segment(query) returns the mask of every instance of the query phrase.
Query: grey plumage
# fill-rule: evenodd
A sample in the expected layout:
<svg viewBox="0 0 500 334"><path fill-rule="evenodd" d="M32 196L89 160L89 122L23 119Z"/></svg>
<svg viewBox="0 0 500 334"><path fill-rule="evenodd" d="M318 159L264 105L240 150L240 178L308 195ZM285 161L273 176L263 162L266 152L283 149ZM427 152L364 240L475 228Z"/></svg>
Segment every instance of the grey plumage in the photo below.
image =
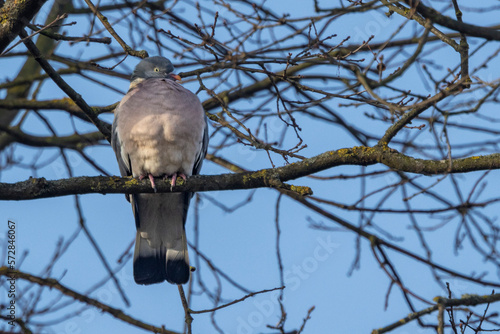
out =
<svg viewBox="0 0 500 334"><path fill-rule="evenodd" d="M129 91L116 108L112 132L112 146L116 154L120 170L121 176L148 177L156 190L153 177L172 177L172 184L177 176L185 178L199 173L208 145L208 133L207 120L201 104L196 95L175 82L179 77L171 73L174 66L164 57L149 57L140 62L134 70ZM146 194L127 195L134 213L137 230L136 243L134 255L134 278L138 284L153 284L166 280L171 283L180 284L186 283L189 278L189 260L184 226L192 193Z"/></svg>

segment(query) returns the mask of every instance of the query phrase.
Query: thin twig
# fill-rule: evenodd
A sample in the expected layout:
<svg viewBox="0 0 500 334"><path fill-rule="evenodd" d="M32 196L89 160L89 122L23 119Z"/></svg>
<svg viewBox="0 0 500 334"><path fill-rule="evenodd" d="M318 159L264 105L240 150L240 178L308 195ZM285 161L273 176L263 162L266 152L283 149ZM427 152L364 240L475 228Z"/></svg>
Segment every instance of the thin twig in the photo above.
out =
<svg viewBox="0 0 500 334"><path fill-rule="evenodd" d="M187 333L190 334L192 333L191 325L193 320L191 313L196 313L189 309L188 301L187 301L182 285L178 285L177 284L179 293L183 307L185 314L185 322L187 329Z"/></svg>
<svg viewBox="0 0 500 334"><path fill-rule="evenodd" d="M256 292L253 292L241 298L220 306L210 309L196 311L194 310L190 310L191 315L192 314L197 314L213 312L220 309L224 308L243 301L248 298L252 297L259 294L270 292L278 290L282 290L286 287L284 286L280 287L264 290Z"/></svg>
<svg viewBox="0 0 500 334"><path fill-rule="evenodd" d="M104 26L108 31L122 47L126 53L140 58L144 58L149 57L148 53L144 50L138 51L134 50L129 46L125 42L116 32L109 22L107 18L99 12L92 2L89 0L85 0L88 6L91 10L99 19Z"/></svg>

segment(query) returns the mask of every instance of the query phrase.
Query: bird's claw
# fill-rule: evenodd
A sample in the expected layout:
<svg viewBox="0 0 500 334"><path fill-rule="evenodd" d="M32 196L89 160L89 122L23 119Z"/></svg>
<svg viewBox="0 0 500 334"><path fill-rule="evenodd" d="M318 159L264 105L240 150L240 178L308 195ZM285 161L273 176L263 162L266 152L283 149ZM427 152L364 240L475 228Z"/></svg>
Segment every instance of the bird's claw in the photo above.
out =
<svg viewBox="0 0 500 334"><path fill-rule="evenodd" d="M171 188L175 186L176 185L176 181L178 177L182 178L185 182L187 179L187 178L185 174L176 172L170 176L171 178Z"/></svg>
<svg viewBox="0 0 500 334"><path fill-rule="evenodd" d="M150 173L148 173L147 175L150 181L151 185L151 186L156 194L157 190L155 183L154 178L154 176ZM145 175L140 175L139 178L139 180L141 180L145 178Z"/></svg>

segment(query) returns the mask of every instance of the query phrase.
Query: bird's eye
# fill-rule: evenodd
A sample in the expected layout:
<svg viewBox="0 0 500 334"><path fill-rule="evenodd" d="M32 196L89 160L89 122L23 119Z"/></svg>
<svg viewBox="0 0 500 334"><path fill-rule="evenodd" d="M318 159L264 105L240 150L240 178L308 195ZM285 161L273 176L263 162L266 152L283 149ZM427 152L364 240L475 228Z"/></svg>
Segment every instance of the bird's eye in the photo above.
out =
<svg viewBox="0 0 500 334"><path fill-rule="evenodd" d="M156 72L159 72L159 68L154 68L155 73Z"/></svg>

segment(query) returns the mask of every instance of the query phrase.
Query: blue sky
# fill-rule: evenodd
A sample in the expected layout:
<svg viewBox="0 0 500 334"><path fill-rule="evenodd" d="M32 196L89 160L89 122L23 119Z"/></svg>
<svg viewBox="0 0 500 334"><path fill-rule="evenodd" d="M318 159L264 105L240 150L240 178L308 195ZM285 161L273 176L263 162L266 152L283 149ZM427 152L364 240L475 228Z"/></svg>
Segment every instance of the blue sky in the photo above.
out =
<svg viewBox="0 0 500 334"><path fill-rule="evenodd" d="M406 316L409 312L400 292L394 287L385 310L384 304L389 282L374 260L367 242L362 240L359 268L351 272L351 267L356 256L356 235L342 230L322 231L311 228L311 222L339 227L284 196L279 207L282 253L286 287L284 292L288 330L299 328L309 309L315 306L305 332L365 333ZM275 218L278 192L271 189L257 189L249 202L250 191L230 191L210 192L192 200L187 226L188 239L193 242L196 211L198 220L200 250L218 267L249 291L257 291L279 287L280 283L277 267ZM178 331L182 331L184 315L176 287L167 283L150 286L138 286L133 282L131 260L116 274L133 306L126 307L111 281L87 293L106 273L97 255L82 232L78 236L54 267L50 277L59 279L62 284L118 308L143 321ZM58 240L66 240L79 228L74 196L31 201L0 202L0 237L5 236L8 219L16 222L18 255L21 261L20 270L39 275L51 260ZM130 206L123 195L90 194L79 197L86 225L114 269L118 260L135 238L135 226ZM276 292L259 295L215 313L217 325L227 333L272 333L266 325L276 325L280 315ZM62 318L67 319L52 327L51 333L140 333L144 331L113 319L93 308L82 310L82 304L73 302L63 310L35 319L42 324ZM489 271L488 279L498 281L498 269L484 263L476 252L464 251L453 254L453 224L427 235L436 262L465 273L478 269ZM388 37L403 20L395 15L389 20L381 12L341 18L328 28L339 42L349 34L352 43L358 43L374 33L376 42ZM300 153L308 157L329 150L360 145L340 128L300 114L297 119L303 130L300 135L309 146ZM388 253L406 284L428 299L446 293L433 280L431 273L422 265L392 252ZM320 181L304 177L290 183L310 186L318 197L350 202L358 198L362 186L359 181L345 180ZM385 214L377 216L376 222L396 236L404 238L403 247L424 255L407 217ZM108 105L121 100L121 95L73 75L64 78L92 105ZM58 179L68 177L60 158L33 173L30 169L14 168L1 170L1 182L20 182L31 176ZM256 170L271 167L267 153L238 145L224 150L224 157L247 168ZM352 124L363 127L376 136L383 134L388 124L367 119L364 115L370 108L342 109L341 115ZM108 144L85 151L112 176L119 174L114 154ZM277 11L301 17L310 14L310 2L296 2L290 7L284 0L267 3ZM57 53L73 56L85 49L82 59L107 52L103 46L69 46L62 42ZM451 288L457 296L466 293L489 294L491 290L450 277ZM64 112L48 111L42 114L49 116L60 135L72 133L71 122ZM76 154L67 153L75 176L100 175ZM425 94L432 93L419 81L417 70L413 70L398 81L401 86ZM381 166L342 166L319 174L324 175L352 174L381 170ZM215 332L210 314L194 315L193 332ZM13 79L24 60L17 58L0 58L0 65L7 70L0 75ZM60 98L65 95L52 83L46 80L38 97L45 99ZM245 296L244 292L224 282L222 293L224 303ZM40 136L48 133L39 119L31 115L23 127ZM66 298L58 301L56 292L44 289L39 307L72 301ZM496 13L470 14L469 21L486 25L497 23ZM36 150L16 144L14 156L27 164L33 158ZM210 287L215 289L217 282L203 263L194 274ZM446 67L447 62L459 56L449 48L441 48L433 61ZM78 23L65 29L69 35L78 35L87 29L86 18L69 16ZM497 171L492 171L482 198L496 197ZM367 189L375 189L395 181L387 175L368 179ZM333 213L355 224L364 221L360 214L328 208ZM457 176L464 188L470 190L482 173ZM191 306L196 310L213 307L206 296L195 296ZM446 181L434 188L455 203L450 181ZM218 174L228 172L207 160L201 174ZM498 65L477 73L486 81L498 78ZM207 196L230 206L246 203L237 210L228 213L214 205ZM433 333L411 324L393 333ZM123 73L130 71L139 60L130 58L115 69ZM449 134L455 144L472 140L464 131ZM258 104L259 98L237 102L238 107L251 110ZM105 78L125 93L128 81ZM417 208L431 205L424 196L417 197L412 202ZM47 148L39 161L49 161L58 151ZM428 220L443 220L445 215L423 216L418 217L424 226ZM281 133L282 124L276 123L274 128L270 125L270 140ZM297 139L288 132L284 146L293 147ZM37 289L25 290L26 284L19 280L20 291L27 294L37 293ZM484 212L496 220L498 210L489 206ZM193 91L198 89L197 81L187 81L184 86ZM482 111L492 114L499 108L487 104ZM185 5L184 17L193 17L192 6ZM85 131L92 127L76 120L78 130ZM422 183L432 184L437 178L420 176ZM492 54L498 45L484 47L484 55ZM471 68L477 66L484 58L471 58ZM401 202L391 198L386 205L402 206ZM410 34L416 26L410 22L404 34ZM211 152L221 137L211 138ZM123 36L127 36L125 24L117 29ZM414 302L417 310L427 307L424 303ZM328 69L335 76L340 70L332 66ZM274 156L274 164L283 165L283 160ZM195 252L190 250L191 262L195 264ZM8 298L0 292L0 304ZM463 5L475 6L473 1L464 1ZM461 122L476 122L465 116ZM498 310L499 305L492 305L490 311ZM174 63L182 63L184 59L173 59ZM105 115L103 119L110 121L113 116ZM20 310L28 307L19 301ZM203 100L208 97L202 92L199 97ZM426 319L435 323L435 315ZM46 14L50 3L41 10ZM18 46L15 51L24 51L23 46ZM499 65L497 56L491 63ZM151 56L155 50L148 44ZM226 13L219 7L221 18ZM420 140L430 137L428 132ZM195 284L194 292L201 291ZM0 161L5 162L5 152Z"/></svg>

